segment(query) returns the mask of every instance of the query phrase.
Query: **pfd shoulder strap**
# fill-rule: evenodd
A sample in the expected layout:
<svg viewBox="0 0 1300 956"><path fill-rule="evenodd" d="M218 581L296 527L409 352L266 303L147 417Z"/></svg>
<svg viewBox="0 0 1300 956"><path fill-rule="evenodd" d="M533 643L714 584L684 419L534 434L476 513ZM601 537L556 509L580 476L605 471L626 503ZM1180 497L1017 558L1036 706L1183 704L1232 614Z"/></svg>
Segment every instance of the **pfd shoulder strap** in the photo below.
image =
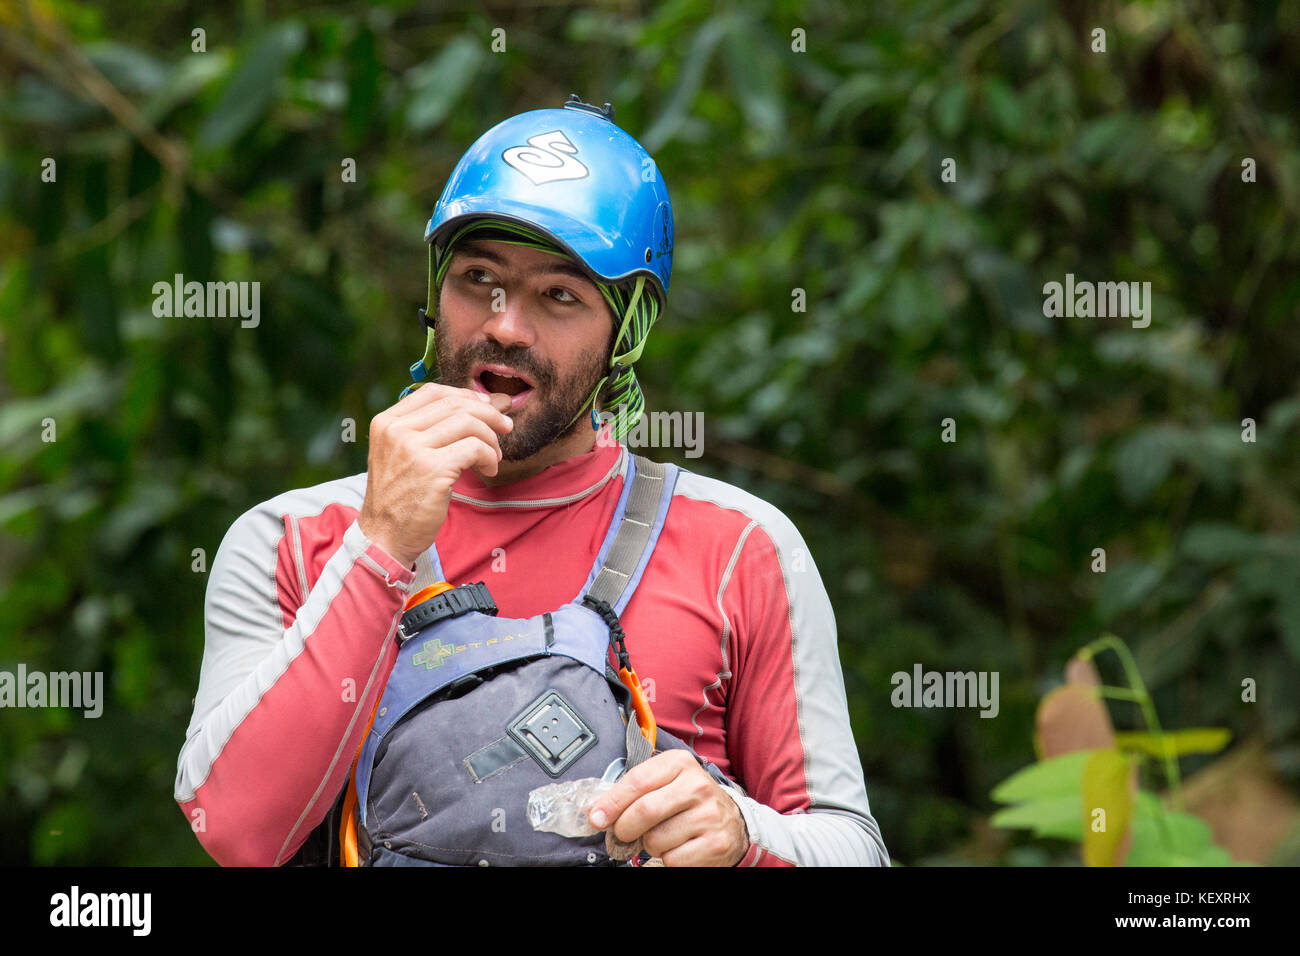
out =
<svg viewBox="0 0 1300 956"><path fill-rule="evenodd" d="M636 455L629 455L629 466L634 472L622 517L615 536L584 595L606 602L621 616L640 580L663 526L679 470L675 465L659 463Z"/></svg>

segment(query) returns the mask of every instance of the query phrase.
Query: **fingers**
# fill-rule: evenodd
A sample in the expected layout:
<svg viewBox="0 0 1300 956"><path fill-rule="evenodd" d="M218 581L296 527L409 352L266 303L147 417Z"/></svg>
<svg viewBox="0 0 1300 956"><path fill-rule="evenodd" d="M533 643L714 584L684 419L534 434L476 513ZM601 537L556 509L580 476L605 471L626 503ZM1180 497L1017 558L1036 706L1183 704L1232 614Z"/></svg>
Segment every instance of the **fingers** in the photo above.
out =
<svg viewBox="0 0 1300 956"><path fill-rule="evenodd" d="M471 467L477 467L482 474L490 477L496 475L501 453L494 443L490 445L478 436L468 436L440 449L444 463L456 470L457 474Z"/></svg>
<svg viewBox="0 0 1300 956"><path fill-rule="evenodd" d="M512 406L512 401L511 396L501 393L491 393L489 397L489 403L500 412L504 413L509 411Z"/></svg>
<svg viewBox="0 0 1300 956"><path fill-rule="evenodd" d="M655 755L625 773L608 791L592 804L588 812L590 824L597 829L604 829L641 795L666 784L680 772L681 766L672 755L673 751Z"/></svg>
<svg viewBox="0 0 1300 956"><path fill-rule="evenodd" d="M631 842L655 825L686 808L690 803L707 795L711 781L700 769L693 756L683 750L674 750L656 755L635 767L618 780L612 788L593 804L589 814L592 825L601 830L613 822L615 834L620 840Z"/></svg>
<svg viewBox="0 0 1300 956"><path fill-rule="evenodd" d="M465 438L476 437L493 450L494 458L499 461L502 456L497 433L483 419L467 414L455 414L412 434L407 440L415 443L418 447L437 448L447 447Z"/></svg>
<svg viewBox="0 0 1300 956"><path fill-rule="evenodd" d="M641 796L625 809L616 820L613 828L616 838L629 843L647 835L655 829L695 806L705 795L691 777L679 776L666 785Z"/></svg>
<svg viewBox="0 0 1300 956"><path fill-rule="evenodd" d="M493 404L462 396L449 396L411 411L392 421L395 426L417 430L426 430L437 423L459 414L480 419L496 432L504 435L514 428L513 420ZM501 398L508 402L508 397Z"/></svg>
<svg viewBox="0 0 1300 956"><path fill-rule="evenodd" d="M736 804L698 766L679 775L666 787L643 796L628 807L609 832L618 835L619 825L626 821L629 830L639 830L647 820L659 819L642 832L635 842L654 858L659 858L665 866L732 866L742 858L749 845L747 830Z"/></svg>
<svg viewBox="0 0 1300 956"><path fill-rule="evenodd" d="M486 477L496 477L502 455L498 435L512 431L514 421L504 414L512 404L509 395L487 395L468 389L426 383L371 419L367 468L368 481L358 523L369 538L408 568L436 537L447 516L453 485L463 471L473 468Z"/></svg>
<svg viewBox="0 0 1300 956"><path fill-rule="evenodd" d="M713 859L714 852L720 850L725 852L726 842L720 833L721 820L711 827L702 814L680 813L649 829L643 836L641 841L643 849L653 857L660 857L668 866L705 865L705 859ZM719 837L716 847L707 837L716 832Z"/></svg>
<svg viewBox="0 0 1300 956"><path fill-rule="evenodd" d="M514 422L500 409L509 407L510 397L505 395L488 396L466 389L451 388L433 383L419 390L425 393L423 404L407 403L415 393L376 415L371 422L369 437L372 450L405 444L413 448L442 446L474 433L496 449L495 458L500 459L499 443L494 433L507 434L514 428ZM419 433L418 440L411 442L409 432ZM439 426L436 433L428 433L434 426Z"/></svg>
<svg viewBox="0 0 1300 956"><path fill-rule="evenodd" d="M729 866L734 865L741 858L737 856L728 857L728 843L720 831L715 830L700 833L683 843L672 847L657 854L651 849L650 841L646 840L646 850L654 855L658 855L665 867Z"/></svg>
<svg viewBox="0 0 1300 956"><path fill-rule="evenodd" d="M445 385L435 382L422 382L404 397L387 410L399 416L434 401L456 394L477 394L468 389Z"/></svg>

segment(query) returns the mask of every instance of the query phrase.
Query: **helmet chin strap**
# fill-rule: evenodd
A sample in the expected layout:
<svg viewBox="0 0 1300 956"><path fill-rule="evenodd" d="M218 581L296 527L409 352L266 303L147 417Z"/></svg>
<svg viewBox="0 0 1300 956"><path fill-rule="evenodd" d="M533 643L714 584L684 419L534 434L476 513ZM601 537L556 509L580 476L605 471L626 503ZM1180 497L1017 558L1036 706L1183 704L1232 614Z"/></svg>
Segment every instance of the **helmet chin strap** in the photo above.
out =
<svg viewBox="0 0 1300 956"><path fill-rule="evenodd" d="M612 388L613 384L625 369L620 363L614 362L610 370L597 384L574 416L565 427L566 431L585 413L590 409L592 426L593 430L599 430L599 418L597 412L597 407L600 403L603 391L608 387ZM626 369L630 371L630 366Z"/></svg>
<svg viewBox="0 0 1300 956"><path fill-rule="evenodd" d="M612 394L616 389L627 386L629 378L634 380L633 364L640 358L645 342L645 335L632 349L620 355L611 354L609 371L597 384L574 416L566 426L566 430L590 409L593 431L598 429L597 406L600 402L607 387ZM634 317L645 285L645 276L638 276L628 305L614 340L616 344L621 341Z"/></svg>
<svg viewBox="0 0 1300 956"><path fill-rule="evenodd" d="M422 325L427 329L425 350L423 356L409 367L413 382L400 393L399 400L405 397L426 379L436 360L436 353L434 323L429 313L433 310L434 280L434 250L430 242L428 254L428 286L426 307L417 311Z"/></svg>

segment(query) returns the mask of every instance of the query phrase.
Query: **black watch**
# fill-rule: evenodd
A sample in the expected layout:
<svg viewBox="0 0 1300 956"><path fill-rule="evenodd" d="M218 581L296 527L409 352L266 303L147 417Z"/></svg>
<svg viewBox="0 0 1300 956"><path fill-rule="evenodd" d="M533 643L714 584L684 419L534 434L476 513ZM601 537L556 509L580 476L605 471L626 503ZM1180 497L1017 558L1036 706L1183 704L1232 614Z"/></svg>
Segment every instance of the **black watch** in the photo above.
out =
<svg viewBox="0 0 1300 956"><path fill-rule="evenodd" d="M439 621L456 617L472 610L495 616L499 611L483 581L458 586L438 594L408 610L402 616L398 630L399 644L403 643L425 628Z"/></svg>

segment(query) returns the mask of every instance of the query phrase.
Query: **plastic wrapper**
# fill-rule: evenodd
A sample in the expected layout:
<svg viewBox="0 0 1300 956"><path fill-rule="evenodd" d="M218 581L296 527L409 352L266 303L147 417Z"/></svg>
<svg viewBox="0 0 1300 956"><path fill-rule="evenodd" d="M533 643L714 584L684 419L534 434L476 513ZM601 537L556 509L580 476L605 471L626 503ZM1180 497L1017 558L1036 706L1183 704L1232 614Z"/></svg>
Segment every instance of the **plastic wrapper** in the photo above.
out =
<svg viewBox="0 0 1300 956"><path fill-rule="evenodd" d="M566 837L588 837L601 832L590 825L587 814L593 802L614 785L614 781L591 777L545 785L532 790L529 794L526 811L528 821L535 830L554 833Z"/></svg>

